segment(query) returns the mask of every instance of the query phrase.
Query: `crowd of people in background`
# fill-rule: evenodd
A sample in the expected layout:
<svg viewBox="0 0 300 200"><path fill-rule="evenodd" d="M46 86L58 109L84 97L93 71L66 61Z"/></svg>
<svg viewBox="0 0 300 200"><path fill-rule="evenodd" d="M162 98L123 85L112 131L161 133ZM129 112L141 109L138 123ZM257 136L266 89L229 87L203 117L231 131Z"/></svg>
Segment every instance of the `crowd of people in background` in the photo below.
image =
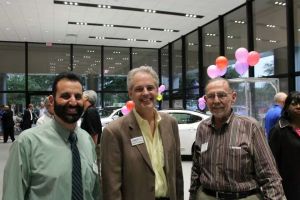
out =
<svg viewBox="0 0 300 200"><path fill-rule="evenodd" d="M97 93L92 90L84 91L80 78L72 72L61 73L56 77L52 87L52 94L44 99L36 109L31 102L24 111L19 125L23 132L16 139L14 134L16 125L15 112L11 106L0 105L0 117L4 144L10 138L13 143L5 169L4 178L3 199L78 199L131 200L183 200L183 177L181 163L178 127L176 120L168 115L157 112L155 104L158 93L158 76L151 67L142 66L129 71L127 78L128 97L136 104L132 112L114 121L104 128L103 132L99 113L96 107ZM295 200L300 198L300 92L292 92L287 95L281 91L274 95L274 104L266 114L264 127L252 118L235 114L232 107L238 97L225 78L215 78L206 83L204 99L212 116L200 123L195 140L191 173L190 200L239 199L262 199Z"/></svg>

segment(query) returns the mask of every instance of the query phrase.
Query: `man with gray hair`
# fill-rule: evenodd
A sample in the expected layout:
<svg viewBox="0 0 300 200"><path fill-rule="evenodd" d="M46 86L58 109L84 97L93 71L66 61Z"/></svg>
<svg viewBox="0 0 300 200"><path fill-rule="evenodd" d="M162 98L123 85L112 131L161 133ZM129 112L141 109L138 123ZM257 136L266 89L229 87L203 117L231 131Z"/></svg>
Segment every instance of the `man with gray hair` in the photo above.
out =
<svg viewBox="0 0 300 200"><path fill-rule="evenodd" d="M48 97L46 97L43 103L43 106L44 104L46 110L45 110L43 115L40 117L39 118L36 123L37 126L44 124L44 123L49 121L53 119L54 117L54 108L52 104L50 102Z"/></svg>
<svg viewBox="0 0 300 200"><path fill-rule="evenodd" d="M95 106L97 101L97 95L95 91L91 90L87 90L83 92L83 97L84 113L82 117L82 119L81 128L87 131L91 136L96 144L98 144L100 139L100 136L102 132L102 126L99 113L98 112Z"/></svg>
<svg viewBox="0 0 300 200"><path fill-rule="evenodd" d="M286 97L287 99L287 94L283 92L279 92L275 94L274 99L274 105L270 108L269 109L266 114L265 119L265 127L267 139L269 139L269 134L271 129L273 128L280 117L281 116L281 112L285 102Z"/></svg>

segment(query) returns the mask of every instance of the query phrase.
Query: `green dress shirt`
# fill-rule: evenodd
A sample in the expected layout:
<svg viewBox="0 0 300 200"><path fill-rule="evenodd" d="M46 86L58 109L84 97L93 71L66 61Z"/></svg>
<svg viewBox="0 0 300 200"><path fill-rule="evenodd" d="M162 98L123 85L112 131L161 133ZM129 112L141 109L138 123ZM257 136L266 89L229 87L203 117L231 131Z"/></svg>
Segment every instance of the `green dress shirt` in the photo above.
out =
<svg viewBox="0 0 300 200"><path fill-rule="evenodd" d="M72 154L68 140L70 132L53 119L43 125L32 128L22 132L15 142L11 146L9 158L5 166L3 182L3 200L71 200L72 180ZM95 147L92 139L89 134L80 128L76 128L74 131L78 139L77 145L80 152L84 200L91 200L100 199L100 188L98 172L96 161Z"/></svg>

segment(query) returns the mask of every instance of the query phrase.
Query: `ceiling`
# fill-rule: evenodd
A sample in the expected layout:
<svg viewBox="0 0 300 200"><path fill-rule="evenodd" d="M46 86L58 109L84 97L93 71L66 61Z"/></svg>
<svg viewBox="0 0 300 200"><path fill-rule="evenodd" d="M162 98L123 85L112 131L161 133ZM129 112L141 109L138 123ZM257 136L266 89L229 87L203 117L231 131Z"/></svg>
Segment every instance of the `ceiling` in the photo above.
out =
<svg viewBox="0 0 300 200"><path fill-rule="evenodd" d="M155 48L160 48L203 25L213 20L245 2L245 0L156 0L82 0L65 3L59 0L0 0L0 41L21 41L45 43L56 43L98 45L130 47ZM175 15L171 13L177 13L203 16L198 18ZM147 30L148 28L161 29L167 31L151 30ZM153 12L142 12L146 9ZM128 10L123 10L125 6ZM146 27L143 29L138 27Z"/></svg>

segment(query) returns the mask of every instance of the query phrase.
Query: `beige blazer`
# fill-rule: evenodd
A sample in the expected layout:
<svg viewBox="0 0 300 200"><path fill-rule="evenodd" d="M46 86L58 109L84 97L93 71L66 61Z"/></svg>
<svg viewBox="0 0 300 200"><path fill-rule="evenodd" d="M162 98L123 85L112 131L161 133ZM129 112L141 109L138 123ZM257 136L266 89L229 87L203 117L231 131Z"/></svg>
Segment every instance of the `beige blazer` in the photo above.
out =
<svg viewBox="0 0 300 200"><path fill-rule="evenodd" d="M131 139L142 136L142 134L134 115L132 111L126 116L122 117L117 120L110 123L103 131L101 141L101 169L103 196L103 200L155 200L155 176L147 150L145 143L132 146ZM161 135L164 151L165 164L164 169L167 181L170 200L183 200L183 180L180 150L180 144L178 130L178 126L176 120L165 113L159 113L161 117L159 128Z"/></svg>

